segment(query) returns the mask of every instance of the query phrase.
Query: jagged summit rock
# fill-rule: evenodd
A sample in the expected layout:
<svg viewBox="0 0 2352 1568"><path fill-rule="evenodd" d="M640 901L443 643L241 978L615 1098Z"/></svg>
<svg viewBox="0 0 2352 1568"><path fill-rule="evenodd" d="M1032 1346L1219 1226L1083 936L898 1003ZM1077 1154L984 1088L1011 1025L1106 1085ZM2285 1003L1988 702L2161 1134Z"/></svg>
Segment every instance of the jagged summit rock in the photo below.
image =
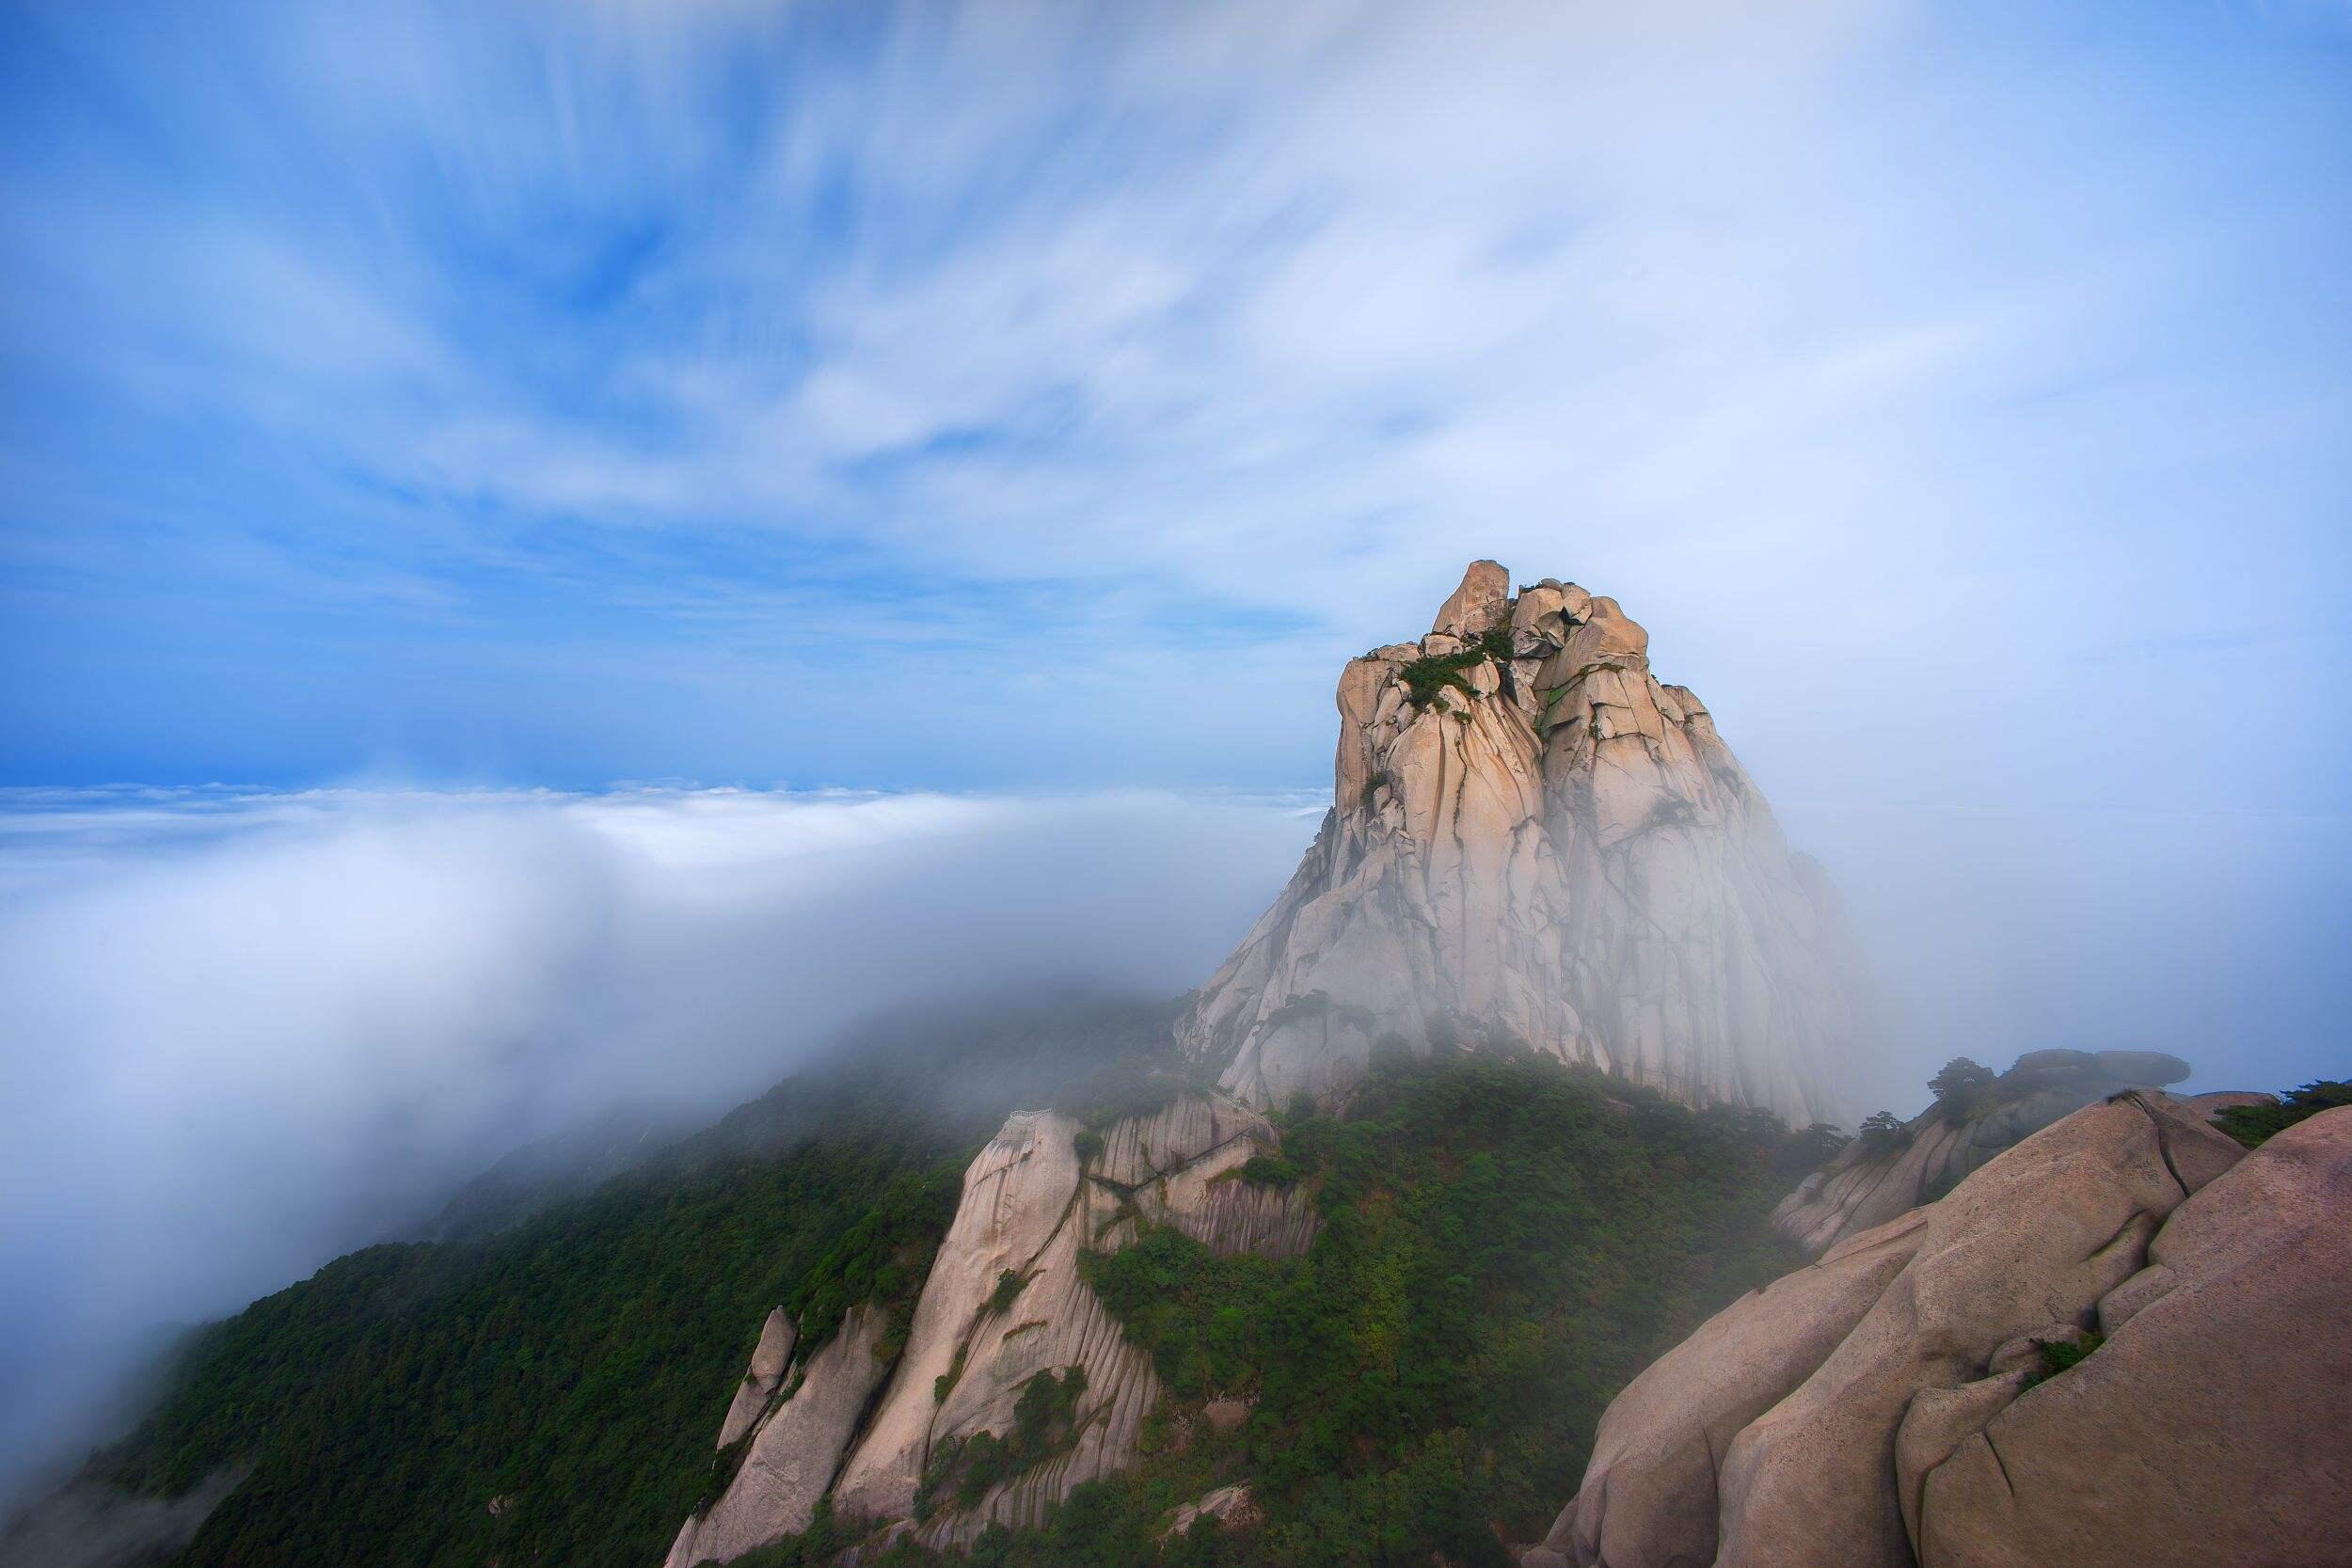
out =
<svg viewBox="0 0 2352 1568"><path fill-rule="evenodd" d="M1770 810L1694 695L1650 673L1646 632L1610 599L1549 578L1515 594L1503 567L1474 562L1421 641L1384 646L1350 662L1341 676L1334 805L1291 884L1193 1002L1178 1028L1187 1050L1224 1065L1225 1087L1262 1108L1342 1093L1363 1070L1376 1039L1392 1031L1416 1050L1457 1040L1540 1052L1600 1068L1694 1104L1724 1102L1768 1108L1795 1124L1845 1118L1836 1085L1853 1038L1859 973L1841 911L1817 866L1788 850Z"/></svg>

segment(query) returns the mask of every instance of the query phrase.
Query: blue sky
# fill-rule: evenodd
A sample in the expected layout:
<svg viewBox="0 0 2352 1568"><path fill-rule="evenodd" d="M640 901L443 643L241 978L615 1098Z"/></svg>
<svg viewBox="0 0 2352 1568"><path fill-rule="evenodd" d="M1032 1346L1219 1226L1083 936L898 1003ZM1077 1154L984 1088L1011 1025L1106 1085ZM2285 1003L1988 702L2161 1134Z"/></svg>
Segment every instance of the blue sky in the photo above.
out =
<svg viewBox="0 0 2352 1568"><path fill-rule="evenodd" d="M2334 4L1926 7L1831 0L1747 8L946 5L11 6L0 20L0 780L294 784L361 774L572 785L652 777L893 787L1155 783L1253 788L1313 784L1327 768L1335 660L1418 627L1471 554L1613 591L1654 631L1661 672L1701 689L1777 796L2332 811L2345 753L2344 587L2352 470L2352 13Z"/></svg>

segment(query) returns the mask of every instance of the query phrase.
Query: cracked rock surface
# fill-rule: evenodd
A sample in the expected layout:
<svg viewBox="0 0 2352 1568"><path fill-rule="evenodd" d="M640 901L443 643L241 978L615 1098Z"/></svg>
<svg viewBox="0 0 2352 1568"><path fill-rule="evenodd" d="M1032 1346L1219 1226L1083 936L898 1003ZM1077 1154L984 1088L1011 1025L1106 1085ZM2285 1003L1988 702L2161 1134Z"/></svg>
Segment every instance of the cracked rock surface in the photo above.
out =
<svg viewBox="0 0 2352 1568"><path fill-rule="evenodd" d="M1417 1049L1446 1038L1518 1045L1618 1073L1688 1102L1765 1106L1794 1124L1849 1119L1835 1088L1852 1042L1859 966L1835 897L1813 863L1789 851L1769 808L1694 694L1651 674L1645 632L1611 599L1550 578L1514 594L1501 565L1478 562L1446 601L1428 638L1373 650L1343 671L1334 805L1290 885L1194 1001L1179 1029L1189 1051L1224 1064L1228 1090L1260 1108L1340 1095L1363 1072L1374 1040L1392 1030Z"/></svg>

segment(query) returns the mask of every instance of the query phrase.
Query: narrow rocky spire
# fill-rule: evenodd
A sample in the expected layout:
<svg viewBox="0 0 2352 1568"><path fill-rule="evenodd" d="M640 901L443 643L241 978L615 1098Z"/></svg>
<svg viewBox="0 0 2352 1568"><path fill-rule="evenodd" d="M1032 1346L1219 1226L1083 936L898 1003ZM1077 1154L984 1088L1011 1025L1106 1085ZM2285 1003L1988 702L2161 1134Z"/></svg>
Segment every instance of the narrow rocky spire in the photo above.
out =
<svg viewBox="0 0 2352 1568"><path fill-rule="evenodd" d="M1797 1124L1840 1117L1834 1085L1853 1039L1856 965L1836 898L1812 863L1788 851L1771 812L1692 693L1651 675L1646 633L1612 600L1551 578L1514 593L1502 565L1474 562L1421 641L1376 648L1342 672L1333 810L1289 887L1194 1002L1180 1028L1189 1050L1223 1064L1229 1090L1262 1107L1341 1091L1362 1071L1375 1038L1393 1032L1414 1050L1484 1044L1585 1062L1692 1102L1767 1107Z"/></svg>

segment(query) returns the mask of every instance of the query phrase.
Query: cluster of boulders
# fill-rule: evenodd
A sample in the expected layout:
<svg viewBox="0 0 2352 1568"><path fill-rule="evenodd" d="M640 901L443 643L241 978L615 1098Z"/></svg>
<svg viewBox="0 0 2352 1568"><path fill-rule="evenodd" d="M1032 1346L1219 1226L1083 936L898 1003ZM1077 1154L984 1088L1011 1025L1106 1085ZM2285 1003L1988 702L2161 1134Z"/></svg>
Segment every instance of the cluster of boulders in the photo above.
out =
<svg viewBox="0 0 2352 1568"><path fill-rule="evenodd" d="M1373 650L1343 673L1333 810L1287 890L1196 998L1180 1032L1189 1050L1225 1067L1228 1090L1263 1108L1339 1096L1361 1073L1375 1040L1392 1031L1416 1049L1448 1039L1508 1044L1601 1068L1689 1102L1764 1106L1796 1125L1847 1118L1836 1089L1854 1030L1857 967L1842 914L1815 865L1788 850L1770 810L1693 693L1650 673L1646 633L1611 599L1551 578L1517 591L1500 564L1474 562L1426 638Z"/></svg>
<svg viewBox="0 0 2352 1568"><path fill-rule="evenodd" d="M1836 1242L1816 1263L1735 1303L1637 1378L1604 1415L1582 1485L1544 1543L1523 1555L1528 1568L2319 1568L2346 1561L2352 1519L2352 1108L2314 1116L2249 1151L2208 1126L2200 1107L2133 1090L2074 1111L1981 1164L1945 1198Z"/></svg>
<svg viewBox="0 0 2352 1568"><path fill-rule="evenodd" d="M1848 1235L1877 1226L1952 1189L1960 1180L2026 1137L2083 1107L2129 1089L2164 1087L2190 1076L2190 1065L2175 1055L2149 1051L2054 1049L2027 1053L1987 1088L1957 1103L1934 1104L1895 1132L1867 1135L1851 1141L1829 1165L1810 1177L1784 1200L1772 1217L1775 1229L1817 1257ZM2269 1095L2231 1091L2199 1096L2180 1102L2201 1122L2226 1106L2271 1101Z"/></svg>

